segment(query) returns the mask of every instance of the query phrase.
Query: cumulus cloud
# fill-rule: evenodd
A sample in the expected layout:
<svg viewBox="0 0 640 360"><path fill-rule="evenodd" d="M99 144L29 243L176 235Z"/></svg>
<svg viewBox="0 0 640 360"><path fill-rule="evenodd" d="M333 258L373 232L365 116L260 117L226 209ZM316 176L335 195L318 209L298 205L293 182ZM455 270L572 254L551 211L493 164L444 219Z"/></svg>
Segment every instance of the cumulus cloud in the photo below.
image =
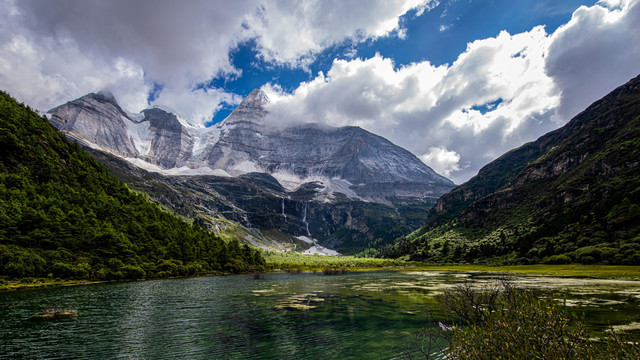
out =
<svg viewBox="0 0 640 360"><path fill-rule="evenodd" d="M4 0L2 16L4 27L0 47L4 50L0 55L0 85L19 97L44 110L87 93L104 89L111 90L123 107L131 111L139 111L146 107L149 91L156 82L164 89L154 104L180 109L192 121L199 123L210 119L220 100L232 96L217 89L206 91L194 90L197 83L205 81L221 73L232 73L236 70L229 63L228 51L240 38L240 29L246 15L246 11L255 7L254 0L244 0L225 3L197 0L185 4L173 1L133 2L123 0L103 1L88 0L84 1L61 0L56 2L23 0L19 2ZM208 109L202 109L206 99Z"/></svg>
<svg viewBox="0 0 640 360"><path fill-rule="evenodd" d="M570 22L560 28L553 34L546 65L546 71L554 80L562 92L562 102L558 110L561 117L567 119L573 116L617 86L636 76L640 71L640 2L635 0L608 0L599 2L596 6L588 7L584 6L575 11Z"/></svg>
<svg viewBox="0 0 640 360"><path fill-rule="evenodd" d="M332 45L348 40L356 42L366 39L387 36L393 33L403 38L405 32L399 23L399 18L410 10L417 10L418 14L439 4L436 0L370 0L366 1L320 0L299 1L295 0L284 0L282 1L266 1L247 21L247 34L258 39L258 49L265 60L288 64L294 66L306 66L315 54Z"/></svg>
<svg viewBox="0 0 640 360"><path fill-rule="evenodd" d="M35 108L45 110L88 92L102 89L113 90L122 96L125 106L136 108L144 104L148 90L143 78L143 69L136 63L120 57L96 58L86 56L76 43L71 41L55 41L50 38L36 39L22 27L27 17L21 9L11 2L5 1L0 4L0 16L4 21L0 22L0 86L21 100L26 101Z"/></svg>
<svg viewBox="0 0 640 360"><path fill-rule="evenodd" d="M450 176L451 172L461 170L460 163L460 155L443 147L431 147L427 153L420 156L420 159L431 166L435 171L447 177Z"/></svg>

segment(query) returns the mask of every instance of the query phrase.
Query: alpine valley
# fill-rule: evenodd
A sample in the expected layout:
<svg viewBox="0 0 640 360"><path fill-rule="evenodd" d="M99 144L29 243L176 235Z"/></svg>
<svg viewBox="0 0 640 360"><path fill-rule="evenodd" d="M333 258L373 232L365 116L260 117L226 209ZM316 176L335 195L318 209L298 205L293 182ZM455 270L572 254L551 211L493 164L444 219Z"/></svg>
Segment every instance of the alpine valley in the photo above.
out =
<svg viewBox="0 0 640 360"><path fill-rule="evenodd" d="M330 255L357 253L368 247L381 246L420 227L425 223L427 212L438 198L455 187L453 182L438 174L412 154L383 138L357 127L349 126L338 128L311 124L283 127L268 111L269 99L261 89L255 89L225 120L211 127L195 127L178 115L156 108L147 109L138 114L130 114L120 107L114 97L107 93L92 93L52 109L48 113L50 122L61 131L82 145L132 189L144 193L154 201L182 216L193 219L224 237L237 238L255 246L278 251L289 250Z"/></svg>

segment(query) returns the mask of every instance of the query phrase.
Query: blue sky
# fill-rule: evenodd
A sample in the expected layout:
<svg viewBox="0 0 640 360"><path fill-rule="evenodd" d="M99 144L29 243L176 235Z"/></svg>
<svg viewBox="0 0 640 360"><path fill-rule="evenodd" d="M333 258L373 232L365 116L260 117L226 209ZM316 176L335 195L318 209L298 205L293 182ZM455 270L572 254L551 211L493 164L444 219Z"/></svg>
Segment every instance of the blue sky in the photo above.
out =
<svg viewBox="0 0 640 360"><path fill-rule="evenodd" d="M270 121L280 126L314 122L335 126L356 125L383 136L410 151L440 173L460 183L470 178L485 164L509 150L562 125L591 103L640 73L640 0L517 0L193 0L186 2L166 0L84 0L0 0L0 88L43 111L91 92L110 90L124 109L135 113L149 106L158 106L177 113L194 126L207 126L223 120L253 88L262 87L269 96Z"/></svg>

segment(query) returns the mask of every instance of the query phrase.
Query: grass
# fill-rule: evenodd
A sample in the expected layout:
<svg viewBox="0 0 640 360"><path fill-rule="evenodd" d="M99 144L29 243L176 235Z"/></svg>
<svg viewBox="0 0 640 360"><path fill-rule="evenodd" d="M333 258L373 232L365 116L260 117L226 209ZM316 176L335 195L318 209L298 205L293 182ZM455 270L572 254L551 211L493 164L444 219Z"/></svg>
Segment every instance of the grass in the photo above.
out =
<svg viewBox="0 0 640 360"><path fill-rule="evenodd" d="M419 266L429 270L446 271L459 271L466 272L470 271L489 272L557 276L580 277L587 277L611 279L619 279L640 280L640 266L612 265L585 265L577 264L555 265L520 265L498 266L474 265L462 265L432 266L425 265Z"/></svg>
<svg viewBox="0 0 640 360"><path fill-rule="evenodd" d="M74 280L54 278L33 278L13 279L9 279L0 277L0 291L10 291L26 289L31 289L49 287L71 286L97 283L100 281L78 280Z"/></svg>
<svg viewBox="0 0 640 360"><path fill-rule="evenodd" d="M605 278L603 279L619 279L640 280L640 266L608 265L583 265L577 264L555 265L518 265L500 266L478 265L438 265L414 262L387 259L369 258L358 258L351 256L338 256L306 255L291 253L283 253L267 252L263 254L267 262L267 267L273 270L298 269L311 271L329 268L345 268L355 270L381 270L385 269L404 270L458 271L463 272L487 272L557 276Z"/></svg>
<svg viewBox="0 0 640 360"><path fill-rule="evenodd" d="M388 259L370 258L361 258L350 256L334 256L312 255L306 255L294 253L285 253L267 252L263 254L267 263L267 267L272 270L282 270L297 269L310 271L315 270L322 270L328 268L345 268L353 270L369 270L396 269L399 267L405 267L409 266L413 268L419 263Z"/></svg>
<svg viewBox="0 0 640 360"><path fill-rule="evenodd" d="M351 256L337 256L307 255L288 253L263 252L268 268L273 271L286 270L321 271L325 269L340 269L344 268L350 271L405 270L447 271L466 272L484 272L538 275L615 279L640 280L640 266L604 265L581 265L577 264L559 265L522 265L500 266L476 265L437 265L388 259L368 258L359 258ZM0 277L0 291L9 291L25 289L92 284L100 281L54 279L50 278L37 278L11 279Z"/></svg>

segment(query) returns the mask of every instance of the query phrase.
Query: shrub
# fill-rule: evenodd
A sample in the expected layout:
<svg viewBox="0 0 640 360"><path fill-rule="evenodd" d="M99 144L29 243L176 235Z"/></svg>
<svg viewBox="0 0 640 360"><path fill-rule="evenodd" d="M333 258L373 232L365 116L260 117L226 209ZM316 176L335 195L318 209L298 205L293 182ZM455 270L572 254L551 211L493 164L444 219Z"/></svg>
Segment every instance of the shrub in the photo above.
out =
<svg viewBox="0 0 640 360"><path fill-rule="evenodd" d="M450 321L455 321L456 326L441 326L442 331L439 336L449 338L449 347L438 354L448 359L529 359L533 358L548 359L605 359L640 358L640 344L623 341L617 334L612 332L598 340L592 340L586 331L583 320L572 319L563 307L550 298L541 298L539 293L526 289L518 289L507 283L503 283L501 287L476 288L466 285L447 290L437 300L443 310L452 317ZM423 352L428 359L434 354ZM433 333L429 333L429 340L433 342Z"/></svg>
<svg viewBox="0 0 640 360"><path fill-rule="evenodd" d="M590 246L580 248L575 251L576 261L585 264L590 264L600 260L602 254L602 250L598 248Z"/></svg>
<svg viewBox="0 0 640 360"><path fill-rule="evenodd" d="M547 257L543 259L543 262L547 264L567 264L571 263L571 258L564 254L560 254L562 255L554 255Z"/></svg>
<svg viewBox="0 0 640 360"><path fill-rule="evenodd" d="M61 262L55 262L52 266L52 271L54 275L54 276L62 278L73 278L76 276L76 272L74 268L69 264Z"/></svg>
<svg viewBox="0 0 640 360"><path fill-rule="evenodd" d="M137 266L127 265L125 265L120 268L120 271L125 279L141 279L145 277L146 273L141 267Z"/></svg>

